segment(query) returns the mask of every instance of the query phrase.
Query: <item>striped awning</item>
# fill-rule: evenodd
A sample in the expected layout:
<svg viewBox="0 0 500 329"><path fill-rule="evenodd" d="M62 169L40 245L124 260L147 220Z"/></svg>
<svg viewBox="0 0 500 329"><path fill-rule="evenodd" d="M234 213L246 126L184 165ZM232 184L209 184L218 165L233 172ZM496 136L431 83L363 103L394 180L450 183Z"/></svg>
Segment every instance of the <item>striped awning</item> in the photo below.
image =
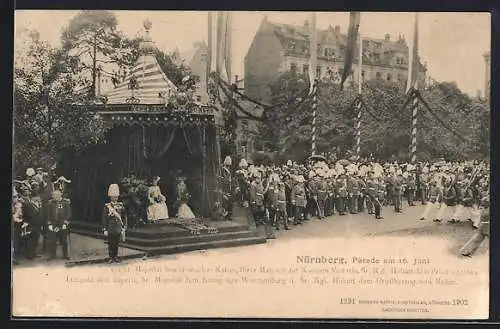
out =
<svg viewBox="0 0 500 329"><path fill-rule="evenodd" d="M166 104L170 94L177 91L176 87L166 76L153 55L143 55L138 60L136 65L122 82L106 94L107 98L107 104L125 104L130 103L132 96L136 99L134 103L145 104ZM134 90L129 88L129 83L132 76L136 78L138 88Z"/></svg>

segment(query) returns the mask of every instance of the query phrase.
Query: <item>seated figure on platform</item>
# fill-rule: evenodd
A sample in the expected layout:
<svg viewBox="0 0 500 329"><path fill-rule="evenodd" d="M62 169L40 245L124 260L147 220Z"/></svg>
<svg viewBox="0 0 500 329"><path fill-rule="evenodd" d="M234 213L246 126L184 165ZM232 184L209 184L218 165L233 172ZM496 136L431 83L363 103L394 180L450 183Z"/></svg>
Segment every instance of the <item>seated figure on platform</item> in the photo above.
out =
<svg viewBox="0 0 500 329"><path fill-rule="evenodd" d="M148 221L154 221L168 219L169 215L168 210L166 203L166 197L162 194L159 185L158 187L158 183L161 177L157 176L152 179L151 184L148 190L148 206L147 211Z"/></svg>
<svg viewBox="0 0 500 329"><path fill-rule="evenodd" d="M186 178L182 176L177 178L177 189L176 187L177 194L177 198L178 208L177 217L184 219L193 219L196 217L188 204L190 197L189 192L185 183Z"/></svg>

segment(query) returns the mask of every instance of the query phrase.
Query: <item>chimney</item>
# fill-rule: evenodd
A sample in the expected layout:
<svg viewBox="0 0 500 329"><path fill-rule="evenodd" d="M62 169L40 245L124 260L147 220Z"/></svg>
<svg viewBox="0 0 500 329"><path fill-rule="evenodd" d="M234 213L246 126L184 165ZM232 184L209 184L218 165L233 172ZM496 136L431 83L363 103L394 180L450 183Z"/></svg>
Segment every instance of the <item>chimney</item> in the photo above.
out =
<svg viewBox="0 0 500 329"><path fill-rule="evenodd" d="M336 25L334 29L335 33L340 33L340 26L338 25Z"/></svg>
<svg viewBox="0 0 500 329"><path fill-rule="evenodd" d="M390 41L390 34L385 34L385 41Z"/></svg>

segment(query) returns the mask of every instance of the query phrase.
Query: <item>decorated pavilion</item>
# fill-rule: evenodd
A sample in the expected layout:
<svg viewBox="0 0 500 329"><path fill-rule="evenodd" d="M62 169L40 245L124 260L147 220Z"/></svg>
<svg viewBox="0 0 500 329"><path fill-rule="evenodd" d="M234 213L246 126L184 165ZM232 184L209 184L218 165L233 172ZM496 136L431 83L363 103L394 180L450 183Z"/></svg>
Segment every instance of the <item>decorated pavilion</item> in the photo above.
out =
<svg viewBox="0 0 500 329"><path fill-rule="evenodd" d="M184 91L178 89L165 75L153 54L154 45L149 36L150 22L144 21L145 36L141 45L141 56L126 78L106 95L107 99L106 104L82 105L102 118L108 126L105 143L88 148L81 152L67 155L62 163L62 168L72 179L72 201L74 213L78 220L97 223L101 220L103 205L107 198L107 187L113 183L118 183L126 177L134 177L142 179L150 179L157 175L161 178L159 185L167 200L167 206L171 209L176 199L175 188L177 175L186 176L186 183L191 196L190 205L197 216L206 218L210 217L220 197L217 186L217 182L220 169L220 155L216 125L216 117L212 108L198 102Z"/></svg>

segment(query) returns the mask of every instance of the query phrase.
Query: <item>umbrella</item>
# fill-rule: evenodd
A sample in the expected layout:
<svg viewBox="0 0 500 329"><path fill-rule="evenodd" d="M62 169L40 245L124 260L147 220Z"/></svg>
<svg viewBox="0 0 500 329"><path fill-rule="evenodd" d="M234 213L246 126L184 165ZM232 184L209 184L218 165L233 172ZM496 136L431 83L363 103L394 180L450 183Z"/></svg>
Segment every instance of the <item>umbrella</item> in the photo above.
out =
<svg viewBox="0 0 500 329"><path fill-rule="evenodd" d="M322 161L326 162L327 161L325 157L320 155L313 155L309 158L311 162L312 161Z"/></svg>
<svg viewBox="0 0 500 329"><path fill-rule="evenodd" d="M343 166L346 166L352 163L348 160L346 159L342 159L338 161L337 160L337 164L339 164Z"/></svg>

